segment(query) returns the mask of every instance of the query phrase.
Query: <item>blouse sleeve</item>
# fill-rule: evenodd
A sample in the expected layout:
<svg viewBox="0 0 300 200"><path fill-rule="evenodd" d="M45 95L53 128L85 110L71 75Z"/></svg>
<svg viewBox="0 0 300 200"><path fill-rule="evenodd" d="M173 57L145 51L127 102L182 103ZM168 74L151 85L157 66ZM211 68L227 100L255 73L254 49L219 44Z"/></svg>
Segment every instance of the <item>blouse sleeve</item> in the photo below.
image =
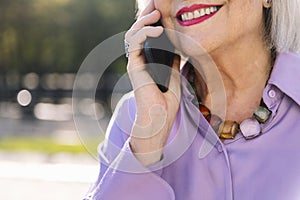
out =
<svg viewBox="0 0 300 200"><path fill-rule="evenodd" d="M152 199L161 200L174 200L175 198L173 190L169 184L165 180L160 177L163 170L151 171L149 167L143 166L136 158L131 151L128 140L131 130L135 115L135 101L132 93L125 95L119 103L112 117L107 129L105 140L99 145L98 150L100 162L100 172L97 180L84 199L85 200L114 200L118 199L129 200L154 200ZM155 164L156 165L162 164L160 162Z"/></svg>

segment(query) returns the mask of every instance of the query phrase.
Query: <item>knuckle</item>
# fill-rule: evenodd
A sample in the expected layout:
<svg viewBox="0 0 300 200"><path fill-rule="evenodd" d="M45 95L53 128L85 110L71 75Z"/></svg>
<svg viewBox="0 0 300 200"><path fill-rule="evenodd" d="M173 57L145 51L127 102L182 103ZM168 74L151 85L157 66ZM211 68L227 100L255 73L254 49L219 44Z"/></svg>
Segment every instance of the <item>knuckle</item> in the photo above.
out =
<svg viewBox="0 0 300 200"><path fill-rule="evenodd" d="M125 36L125 40L128 40L129 38L130 32L128 31L126 32L124 38Z"/></svg>
<svg viewBox="0 0 300 200"><path fill-rule="evenodd" d="M135 27L137 27L139 25L140 21L140 19L136 20L138 21L135 21L131 27L131 29L135 29Z"/></svg>
<svg viewBox="0 0 300 200"><path fill-rule="evenodd" d="M144 20L145 19L147 15L146 16L144 12L142 12L138 21Z"/></svg>
<svg viewBox="0 0 300 200"><path fill-rule="evenodd" d="M139 19L138 21L145 21L143 20L147 19L147 15L142 15Z"/></svg>
<svg viewBox="0 0 300 200"><path fill-rule="evenodd" d="M134 35L135 30L133 29L128 30L125 34L124 39L125 37L125 40L129 42Z"/></svg>

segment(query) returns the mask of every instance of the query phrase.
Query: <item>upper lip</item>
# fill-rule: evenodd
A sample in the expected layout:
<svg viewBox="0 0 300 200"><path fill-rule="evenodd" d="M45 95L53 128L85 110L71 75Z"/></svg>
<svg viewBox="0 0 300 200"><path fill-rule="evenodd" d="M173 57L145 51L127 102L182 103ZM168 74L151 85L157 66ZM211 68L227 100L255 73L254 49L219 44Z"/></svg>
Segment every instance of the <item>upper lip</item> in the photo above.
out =
<svg viewBox="0 0 300 200"><path fill-rule="evenodd" d="M198 9L204 8L215 7L219 7L223 5L220 4L195 4L189 7L184 7L179 10L176 15L176 17L177 17L182 14L188 12L192 12Z"/></svg>

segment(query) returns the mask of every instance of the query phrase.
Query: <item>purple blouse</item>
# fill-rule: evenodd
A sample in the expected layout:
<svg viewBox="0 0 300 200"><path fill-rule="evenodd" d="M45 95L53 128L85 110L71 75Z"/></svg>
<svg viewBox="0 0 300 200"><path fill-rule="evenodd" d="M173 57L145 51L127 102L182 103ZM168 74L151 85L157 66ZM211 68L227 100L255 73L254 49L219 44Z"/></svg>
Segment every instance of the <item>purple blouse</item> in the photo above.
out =
<svg viewBox="0 0 300 200"><path fill-rule="evenodd" d="M278 54L272 73L263 93L263 100L272 113L271 117L265 124L261 125L262 133L259 137L246 141L240 133L232 140L220 141L216 134L193 103L194 96L189 91L186 84L182 84L182 97L178 113L164 151L162 160L151 166L144 167L133 155L128 144L128 139L135 116L135 101L132 93L125 96L118 105L107 130L105 141L99 145L98 151L101 162L98 180L84 199L111 200L217 200L225 199L230 200L234 199L241 200L265 199L280 200L300 200L300 86L299 82L300 76L300 55L289 52Z"/></svg>

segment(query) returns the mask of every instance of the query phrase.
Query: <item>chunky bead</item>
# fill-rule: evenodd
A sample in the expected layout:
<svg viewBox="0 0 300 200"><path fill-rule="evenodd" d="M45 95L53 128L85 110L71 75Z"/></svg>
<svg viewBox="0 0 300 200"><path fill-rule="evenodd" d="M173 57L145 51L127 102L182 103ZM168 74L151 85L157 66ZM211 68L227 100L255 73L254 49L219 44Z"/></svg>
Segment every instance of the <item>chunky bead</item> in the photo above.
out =
<svg viewBox="0 0 300 200"><path fill-rule="evenodd" d="M241 121L240 128L241 132L245 138L246 139L251 139L256 137L261 134L261 127L259 123L255 118L250 118L252 119L247 119L242 122Z"/></svg>
<svg viewBox="0 0 300 200"><path fill-rule="evenodd" d="M211 120L210 122L211 126L215 132L218 132L219 128L220 124L221 126L222 120L219 116L212 114L211 116Z"/></svg>
<svg viewBox="0 0 300 200"><path fill-rule="evenodd" d="M258 122L263 123L265 123L269 118L271 114L271 111L265 107L261 106L259 106L255 111L253 114L255 118L256 118Z"/></svg>
<svg viewBox="0 0 300 200"><path fill-rule="evenodd" d="M200 111L208 122L210 123L211 119L211 114L209 109L205 106L201 104L199 104L199 109Z"/></svg>
<svg viewBox="0 0 300 200"><path fill-rule="evenodd" d="M220 127L219 125L219 129L218 133L221 134L218 136L222 139L233 139L239 131L239 125L236 121L226 120L225 122L221 123Z"/></svg>

